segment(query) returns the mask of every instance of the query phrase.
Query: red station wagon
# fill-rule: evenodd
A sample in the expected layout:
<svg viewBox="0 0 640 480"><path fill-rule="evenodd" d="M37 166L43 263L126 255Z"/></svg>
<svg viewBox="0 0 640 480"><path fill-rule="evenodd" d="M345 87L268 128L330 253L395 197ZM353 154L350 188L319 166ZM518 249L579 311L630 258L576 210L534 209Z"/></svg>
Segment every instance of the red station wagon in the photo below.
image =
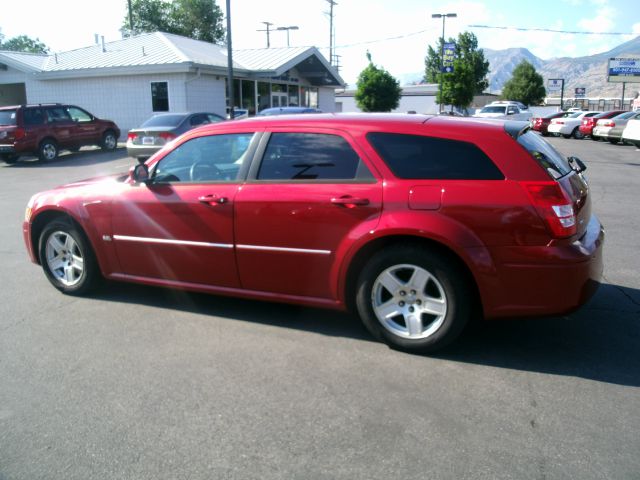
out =
<svg viewBox="0 0 640 480"><path fill-rule="evenodd" d="M354 308L370 332L393 347L410 351L431 352L453 341L474 314L489 318L564 314L579 308L595 291L602 275L603 228L592 211L588 185L582 174L585 166L577 157L565 158L524 123L464 118L374 114L352 115L317 114L260 118L210 125L191 130L124 176L83 181L36 194L29 201L23 227L24 239L32 261L40 264L51 283L65 294L84 294L103 277L151 285L343 310Z"/></svg>

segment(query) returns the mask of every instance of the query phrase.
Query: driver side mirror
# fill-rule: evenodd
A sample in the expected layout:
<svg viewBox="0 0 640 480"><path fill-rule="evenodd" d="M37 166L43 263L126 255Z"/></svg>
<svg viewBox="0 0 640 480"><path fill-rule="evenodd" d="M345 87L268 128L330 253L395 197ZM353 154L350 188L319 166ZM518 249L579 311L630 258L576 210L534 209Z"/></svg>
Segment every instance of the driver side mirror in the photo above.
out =
<svg viewBox="0 0 640 480"><path fill-rule="evenodd" d="M130 177L133 181L134 184L146 183L149 179L149 170L146 164L140 163L132 168L130 172Z"/></svg>

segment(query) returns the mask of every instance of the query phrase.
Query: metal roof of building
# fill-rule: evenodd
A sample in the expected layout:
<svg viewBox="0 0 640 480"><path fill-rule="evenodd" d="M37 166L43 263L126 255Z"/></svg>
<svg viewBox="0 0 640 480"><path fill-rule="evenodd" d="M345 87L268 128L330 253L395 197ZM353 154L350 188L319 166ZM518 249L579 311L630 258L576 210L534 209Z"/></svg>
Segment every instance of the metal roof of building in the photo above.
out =
<svg viewBox="0 0 640 480"><path fill-rule="evenodd" d="M156 69L165 67L189 69L195 67L209 68L224 73L227 67L227 55L226 46L161 32L153 32L92 46L47 55L0 51L0 61L6 60L11 66L25 71L39 73L44 78L53 78L65 73L70 74L96 74L106 69L117 70L119 74L126 72L138 74L143 66ZM324 84L337 86L345 84L339 75L315 47L287 47L283 48L239 50L233 52L234 67L239 73L269 76L279 76L295 66L303 75L307 73L319 79L319 84Z"/></svg>

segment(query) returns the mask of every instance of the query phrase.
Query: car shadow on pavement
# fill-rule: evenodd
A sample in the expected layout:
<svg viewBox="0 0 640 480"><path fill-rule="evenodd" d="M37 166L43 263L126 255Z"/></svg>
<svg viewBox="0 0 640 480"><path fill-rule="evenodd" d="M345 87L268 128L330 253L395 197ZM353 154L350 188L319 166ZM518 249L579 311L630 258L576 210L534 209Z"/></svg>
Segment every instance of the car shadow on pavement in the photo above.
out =
<svg viewBox="0 0 640 480"><path fill-rule="evenodd" d="M30 156L26 157L22 157L15 164L5 165L5 168L40 168L44 167L48 168L53 167L80 167L104 163L115 160L124 159L128 157L126 148L121 147L111 151L103 151L98 148L92 148L82 149L77 152L62 151L54 161L41 161L36 157ZM136 162L131 159L131 167Z"/></svg>
<svg viewBox="0 0 640 480"><path fill-rule="evenodd" d="M590 302L578 311L568 316L472 322L457 341L442 352L430 356L438 359L516 370L582 378L627 386L640 386L640 290L604 283ZM366 341L374 341L355 315L327 310L185 292L137 285L114 283L94 295L95 299L146 305L299 330Z"/></svg>
<svg viewBox="0 0 640 480"><path fill-rule="evenodd" d="M442 359L533 372L575 377L628 386L640 386L640 290L611 284L602 284L593 299L580 310L567 316L559 317L516 319L483 322L481 326L474 326L466 331L461 338L444 352L436 356Z"/></svg>

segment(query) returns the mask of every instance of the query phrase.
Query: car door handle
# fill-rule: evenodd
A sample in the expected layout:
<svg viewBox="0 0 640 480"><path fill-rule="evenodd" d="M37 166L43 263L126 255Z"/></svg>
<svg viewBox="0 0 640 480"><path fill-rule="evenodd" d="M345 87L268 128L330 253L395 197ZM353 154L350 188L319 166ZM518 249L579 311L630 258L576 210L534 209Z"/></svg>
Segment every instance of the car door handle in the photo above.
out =
<svg viewBox="0 0 640 480"><path fill-rule="evenodd" d="M364 206L370 204L369 199L363 198L353 197L349 195L344 195L344 196L332 198L331 201L332 204L344 206L348 208L352 208L356 206Z"/></svg>
<svg viewBox="0 0 640 480"><path fill-rule="evenodd" d="M220 197L216 195L212 194L208 195L206 195L198 197L198 200L200 203L212 205L221 205L229 203L229 201L227 197Z"/></svg>

